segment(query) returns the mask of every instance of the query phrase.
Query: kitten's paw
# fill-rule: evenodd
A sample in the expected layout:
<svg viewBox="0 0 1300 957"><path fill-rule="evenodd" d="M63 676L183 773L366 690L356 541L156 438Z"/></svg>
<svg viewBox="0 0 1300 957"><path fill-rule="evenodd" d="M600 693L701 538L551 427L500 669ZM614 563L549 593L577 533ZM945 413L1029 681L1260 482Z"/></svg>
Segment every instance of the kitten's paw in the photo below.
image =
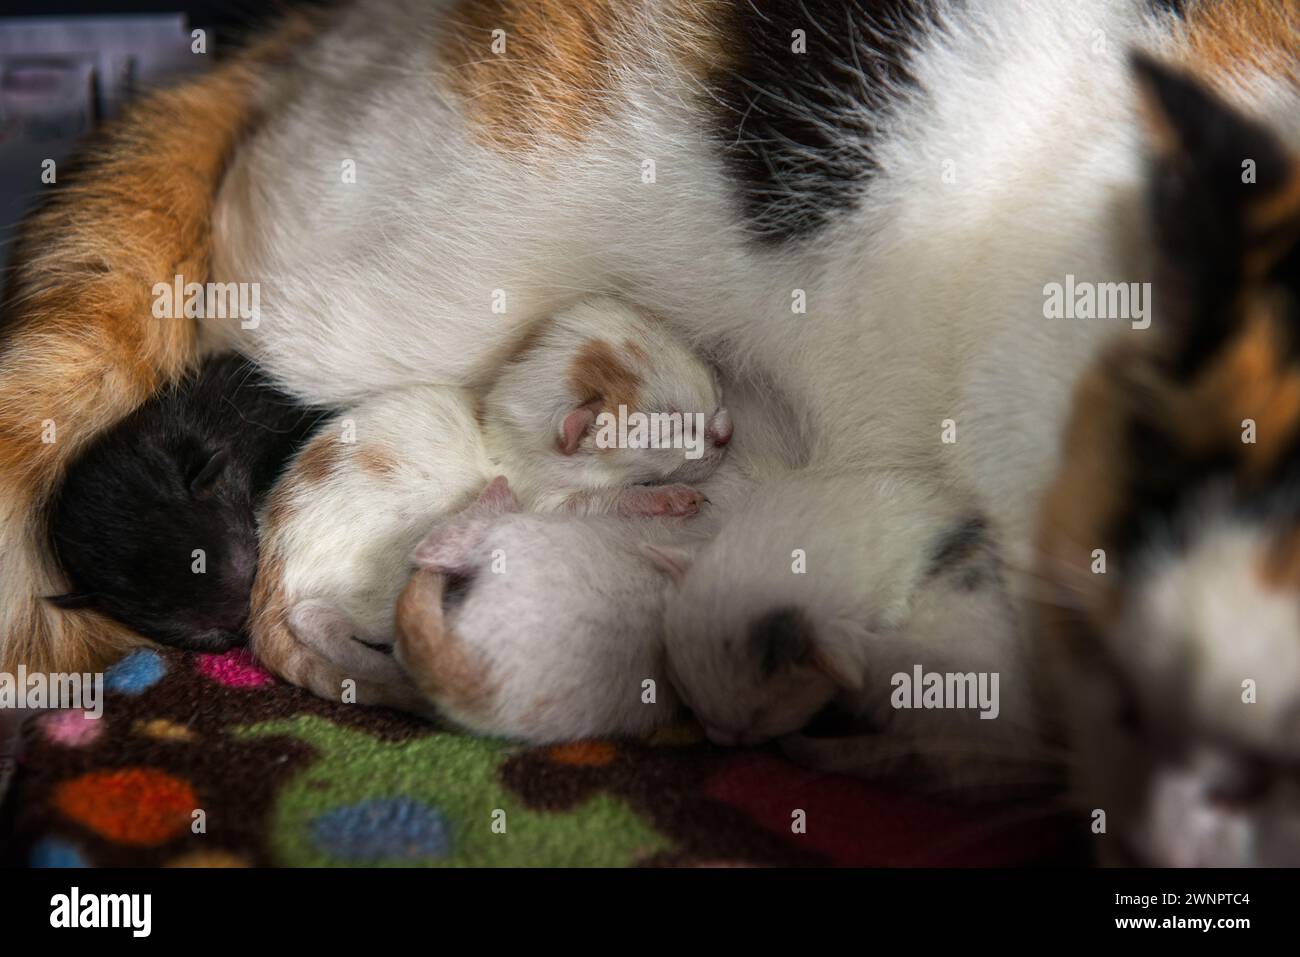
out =
<svg viewBox="0 0 1300 957"><path fill-rule="evenodd" d="M698 514L707 498L695 488L682 484L661 486L639 486L628 489L621 498L619 512L627 516L656 517L690 517Z"/></svg>

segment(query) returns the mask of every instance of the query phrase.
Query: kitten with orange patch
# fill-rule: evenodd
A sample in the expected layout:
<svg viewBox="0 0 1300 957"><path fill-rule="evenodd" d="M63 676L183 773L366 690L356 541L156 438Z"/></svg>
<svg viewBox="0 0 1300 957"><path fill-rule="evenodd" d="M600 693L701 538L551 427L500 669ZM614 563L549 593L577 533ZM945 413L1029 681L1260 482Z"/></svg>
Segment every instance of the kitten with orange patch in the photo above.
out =
<svg viewBox="0 0 1300 957"><path fill-rule="evenodd" d="M438 715L474 732L541 744L613 735L642 735L679 719L682 707L667 674L662 623L667 580L654 569L669 549L685 547L705 535L700 526L598 516L577 519L522 511L505 478L496 478L472 507L436 525L413 552L414 572L397 603L395 657Z"/></svg>
<svg viewBox="0 0 1300 957"><path fill-rule="evenodd" d="M712 370L649 315L607 298L578 302L542 325L485 392L419 385L381 394L335 416L299 454L273 491L260 523L261 560L253 594L251 637L254 650L270 668L326 697L338 698L345 678L368 682L360 699L408 705L404 680L385 650L392 644L394 608L409 571L411 551L434 522L466 506L497 473L508 477L528 509L632 517L691 517L699 511L705 499L692 485L709 476L722 460L733 429ZM661 414L667 429L654 446L626 446L604 442L614 434L602 431L619 410Z"/></svg>

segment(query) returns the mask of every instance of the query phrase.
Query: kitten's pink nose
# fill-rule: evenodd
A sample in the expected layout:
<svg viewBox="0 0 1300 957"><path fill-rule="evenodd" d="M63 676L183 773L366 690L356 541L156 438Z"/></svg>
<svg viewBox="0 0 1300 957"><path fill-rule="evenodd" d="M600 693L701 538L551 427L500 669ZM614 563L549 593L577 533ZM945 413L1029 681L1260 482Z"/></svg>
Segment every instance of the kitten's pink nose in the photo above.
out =
<svg viewBox="0 0 1300 957"><path fill-rule="evenodd" d="M731 439L733 432L732 420L728 411L724 408L717 411L707 424L704 436L714 445L720 447L725 446Z"/></svg>

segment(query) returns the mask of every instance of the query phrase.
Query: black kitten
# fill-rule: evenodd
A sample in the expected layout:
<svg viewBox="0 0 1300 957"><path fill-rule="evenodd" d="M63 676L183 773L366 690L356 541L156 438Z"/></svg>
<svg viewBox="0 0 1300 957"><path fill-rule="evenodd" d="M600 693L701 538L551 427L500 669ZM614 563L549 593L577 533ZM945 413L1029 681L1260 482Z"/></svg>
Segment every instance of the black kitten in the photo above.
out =
<svg viewBox="0 0 1300 957"><path fill-rule="evenodd" d="M52 504L50 527L55 550L74 591L49 599L64 608L92 608L161 643L194 650L220 651L242 641L257 564L256 508L289 457L321 421L325 412L304 406L272 387L253 365L240 356L230 355L209 360L195 375L156 397L94 442L71 467ZM205 569L198 573L196 550L202 550Z"/></svg>

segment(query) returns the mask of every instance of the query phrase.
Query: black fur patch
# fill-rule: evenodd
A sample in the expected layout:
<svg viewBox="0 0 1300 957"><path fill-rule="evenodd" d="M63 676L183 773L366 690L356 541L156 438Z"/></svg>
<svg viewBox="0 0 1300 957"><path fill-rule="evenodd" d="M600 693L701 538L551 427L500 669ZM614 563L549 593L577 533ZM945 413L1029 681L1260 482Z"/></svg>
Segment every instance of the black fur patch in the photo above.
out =
<svg viewBox="0 0 1300 957"><path fill-rule="evenodd" d="M1185 16L1187 4L1187 0L1148 0L1148 5L1153 11L1160 12L1166 12L1181 18Z"/></svg>
<svg viewBox="0 0 1300 957"><path fill-rule="evenodd" d="M775 609L766 613L752 622L749 630L749 640L759 656L761 672L766 679L789 667L810 662L814 647L815 625L802 609L792 606Z"/></svg>
<svg viewBox="0 0 1300 957"><path fill-rule="evenodd" d="M1150 206L1161 257L1158 285L1162 322L1170 323L1168 361L1172 372L1181 380L1191 379L1235 332L1236 303L1244 282L1243 265L1252 248L1264 238L1250 233L1247 219L1252 207L1282 190L1292 169L1287 151L1269 129L1237 112L1191 77L1140 53L1133 60L1134 73L1149 94L1167 128L1167 142L1158 145L1150 170ZM1248 159L1256 165L1253 183L1243 179L1243 161Z"/></svg>
<svg viewBox="0 0 1300 957"><path fill-rule="evenodd" d="M908 63L921 38L933 27L936 0L734 0L722 39L736 57L708 81L716 104L714 133L729 171L737 182L748 224L760 240L772 243L813 234L837 213L855 207L863 184L878 167L870 151L880 115L902 89L915 85ZM806 53L793 52L793 31L804 30Z"/></svg>
<svg viewBox="0 0 1300 957"><path fill-rule="evenodd" d="M974 590L998 579L998 558L984 517L972 516L943 534L932 547L926 572L926 577L935 578L944 575L955 575L958 585L965 590Z"/></svg>

